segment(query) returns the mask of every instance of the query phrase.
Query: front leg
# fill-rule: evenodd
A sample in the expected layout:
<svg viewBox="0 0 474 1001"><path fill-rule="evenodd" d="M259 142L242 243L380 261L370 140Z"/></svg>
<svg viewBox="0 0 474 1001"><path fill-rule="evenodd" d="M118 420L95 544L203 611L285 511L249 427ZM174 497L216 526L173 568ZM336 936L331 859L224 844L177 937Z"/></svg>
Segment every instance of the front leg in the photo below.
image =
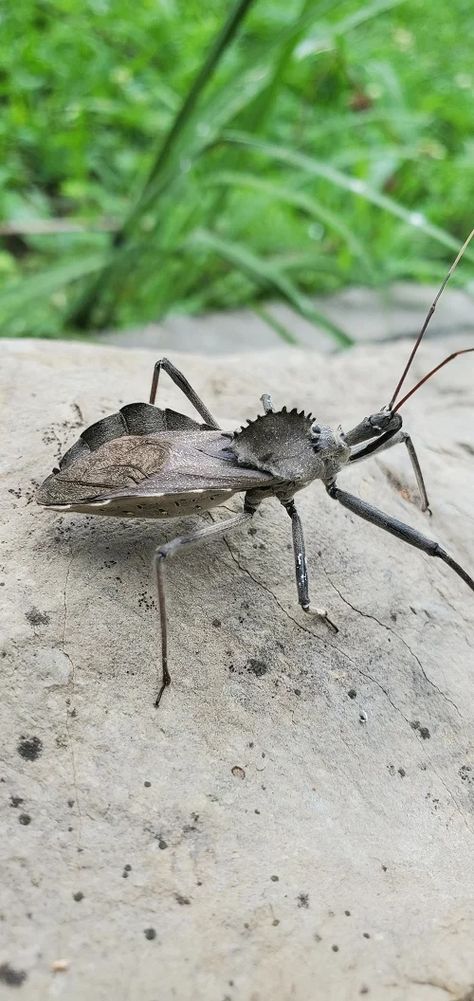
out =
<svg viewBox="0 0 474 1001"><path fill-rule="evenodd" d="M289 501L281 501L281 502L291 519L292 525L292 533L295 563L295 570L298 600L301 607L306 613L313 612L320 617L336 632L339 632L337 627L329 618L326 609L310 608L309 589L309 582L303 530L302 524L293 499Z"/></svg>
<svg viewBox="0 0 474 1001"><path fill-rule="evenodd" d="M431 556L441 558L474 592L474 581L462 567L435 541L428 538L416 530L395 518L382 512L367 502L345 491L339 489L334 482L325 486L330 497L336 500L353 513L377 526Z"/></svg>
<svg viewBox="0 0 474 1001"><path fill-rule="evenodd" d="M382 436L382 438L374 441L367 445L355 450L349 459L350 463L360 461L372 455L377 455L395 445L402 443L406 446L415 476L420 494L421 506L421 511L427 511L431 514L426 488L422 472L416 451L412 440L409 434L402 429L390 436Z"/></svg>

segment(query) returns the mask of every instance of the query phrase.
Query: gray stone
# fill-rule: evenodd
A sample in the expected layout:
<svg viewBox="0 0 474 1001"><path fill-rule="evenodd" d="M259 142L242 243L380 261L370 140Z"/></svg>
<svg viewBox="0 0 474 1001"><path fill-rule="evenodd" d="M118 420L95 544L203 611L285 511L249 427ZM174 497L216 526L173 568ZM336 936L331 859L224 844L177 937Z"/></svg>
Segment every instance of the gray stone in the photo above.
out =
<svg viewBox="0 0 474 1001"><path fill-rule="evenodd" d="M340 628L337 635L297 609L288 517L277 503L267 502L255 518L256 535L244 530L169 563L171 687L154 711L159 640L150 563L154 545L178 532L184 524L127 521L45 513L34 504L34 489L85 426L125 402L147 398L155 353L68 343L2 342L2 620L2 770L0 997L109 1001L113 997L136 1001L351 1001L365 994L376 1001L468 1000L474 981L474 818L472 593L448 568L350 515L329 499L317 482L297 498L306 532L314 604L325 605ZM446 368L407 405L405 419L418 448L434 510L432 519L420 512L408 456L398 447L345 473L340 483L438 540L473 573L472 497L474 492L473 363L469 357ZM347 427L387 401L408 352L407 341L325 357L309 351L283 350L241 357L173 357L228 428L260 411L259 394L271 391L276 404L301 405L325 421ZM418 377L444 355L446 342L427 343L414 369ZM164 376L160 390L164 404L190 410Z"/></svg>
<svg viewBox="0 0 474 1001"><path fill-rule="evenodd" d="M146 347L159 352L182 351L212 354L257 351L272 347L286 350L285 340L261 316L250 308L220 312L209 312L198 316L170 315L159 323L150 323L140 328L107 331L96 335L99 342L125 347ZM417 335L437 291L434 286L421 286L406 282L397 282L388 288L372 289L361 287L348 288L332 295L316 297L314 301L315 308L352 337L356 343L396 339ZM473 298L467 291L448 288L442 296L430 325L430 338L467 334L472 330ZM269 302L265 307L268 315L294 337L298 345L328 353L334 352L339 345L322 326L312 323L284 302Z"/></svg>

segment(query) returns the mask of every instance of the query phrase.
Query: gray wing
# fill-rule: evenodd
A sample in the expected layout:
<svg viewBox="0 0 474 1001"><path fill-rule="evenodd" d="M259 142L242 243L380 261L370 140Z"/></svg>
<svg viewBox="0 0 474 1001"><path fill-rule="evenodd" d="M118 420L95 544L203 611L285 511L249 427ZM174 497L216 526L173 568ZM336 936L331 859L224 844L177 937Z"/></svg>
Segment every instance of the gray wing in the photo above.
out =
<svg viewBox="0 0 474 1001"><path fill-rule="evenodd" d="M210 495L213 503L219 503L222 496L269 485L276 481L271 474L239 465L230 447L232 436L218 431L191 428L184 430L168 430L150 434L132 435L128 434L108 441L85 454L82 449L74 456L71 449L66 462L44 481L37 494L38 503L45 506L64 507L71 510L108 504L111 513L118 513L124 502L151 501L161 498L180 498L183 502L174 506L185 509L185 496ZM161 514L171 513L163 507Z"/></svg>

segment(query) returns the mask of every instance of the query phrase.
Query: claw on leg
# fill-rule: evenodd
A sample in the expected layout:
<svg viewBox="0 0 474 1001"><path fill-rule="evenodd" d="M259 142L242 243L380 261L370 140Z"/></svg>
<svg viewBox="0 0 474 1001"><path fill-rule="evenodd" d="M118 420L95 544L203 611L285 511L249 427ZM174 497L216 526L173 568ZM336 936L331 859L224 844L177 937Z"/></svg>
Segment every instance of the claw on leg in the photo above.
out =
<svg viewBox="0 0 474 1001"><path fill-rule="evenodd" d="M335 623L330 619L328 613L326 609L319 608L312 606L309 605L305 606L301 606L306 613L314 615L326 622L329 628L336 634L339 630Z"/></svg>
<svg viewBox="0 0 474 1001"><path fill-rule="evenodd" d="M163 675L161 685L154 703L155 708L158 708L165 688L169 686L171 682L171 677L168 671L167 666L163 670Z"/></svg>

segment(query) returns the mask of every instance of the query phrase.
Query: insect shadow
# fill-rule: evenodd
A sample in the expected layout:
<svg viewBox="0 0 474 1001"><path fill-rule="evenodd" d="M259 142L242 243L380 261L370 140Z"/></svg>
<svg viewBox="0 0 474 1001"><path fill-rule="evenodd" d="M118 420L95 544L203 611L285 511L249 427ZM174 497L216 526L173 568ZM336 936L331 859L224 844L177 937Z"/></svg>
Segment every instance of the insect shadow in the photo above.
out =
<svg viewBox="0 0 474 1001"><path fill-rule="evenodd" d="M389 403L346 432L319 423L309 414L284 407L276 412L269 394L262 394L263 414L232 433L224 432L183 373L164 357L154 367L149 403L133 403L89 426L80 436L38 490L37 501L42 506L55 511L125 517L162 518L203 514L226 501L235 494L244 493L243 509L232 517L191 530L157 547L153 562L160 616L162 677L155 703L158 707L164 690L170 684L164 567L166 560L180 550L209 539L221 537L251 521L261 502L270 497L278 498L291 520L298 602L305 613L312 611L336 630L325 609L310 608L308 572L302 524L294 500L295 494L316 479L321 480L329 496L354 514L429 555L441 559L474 591L474 582L467 572L434 540L338 486L337 475L351 463L363 461L401 443L406 447L417 483L421 509L430 512L427 491L413 441L402 427L401 407L432 376L455 357L474 350L470 348L454 352L438 364L400 398L401 390L440 296L474 234L473 229L455 259L432 304ZM176 411L155 406L161 370L166 372L201 417L200 423Z"/></svg>

